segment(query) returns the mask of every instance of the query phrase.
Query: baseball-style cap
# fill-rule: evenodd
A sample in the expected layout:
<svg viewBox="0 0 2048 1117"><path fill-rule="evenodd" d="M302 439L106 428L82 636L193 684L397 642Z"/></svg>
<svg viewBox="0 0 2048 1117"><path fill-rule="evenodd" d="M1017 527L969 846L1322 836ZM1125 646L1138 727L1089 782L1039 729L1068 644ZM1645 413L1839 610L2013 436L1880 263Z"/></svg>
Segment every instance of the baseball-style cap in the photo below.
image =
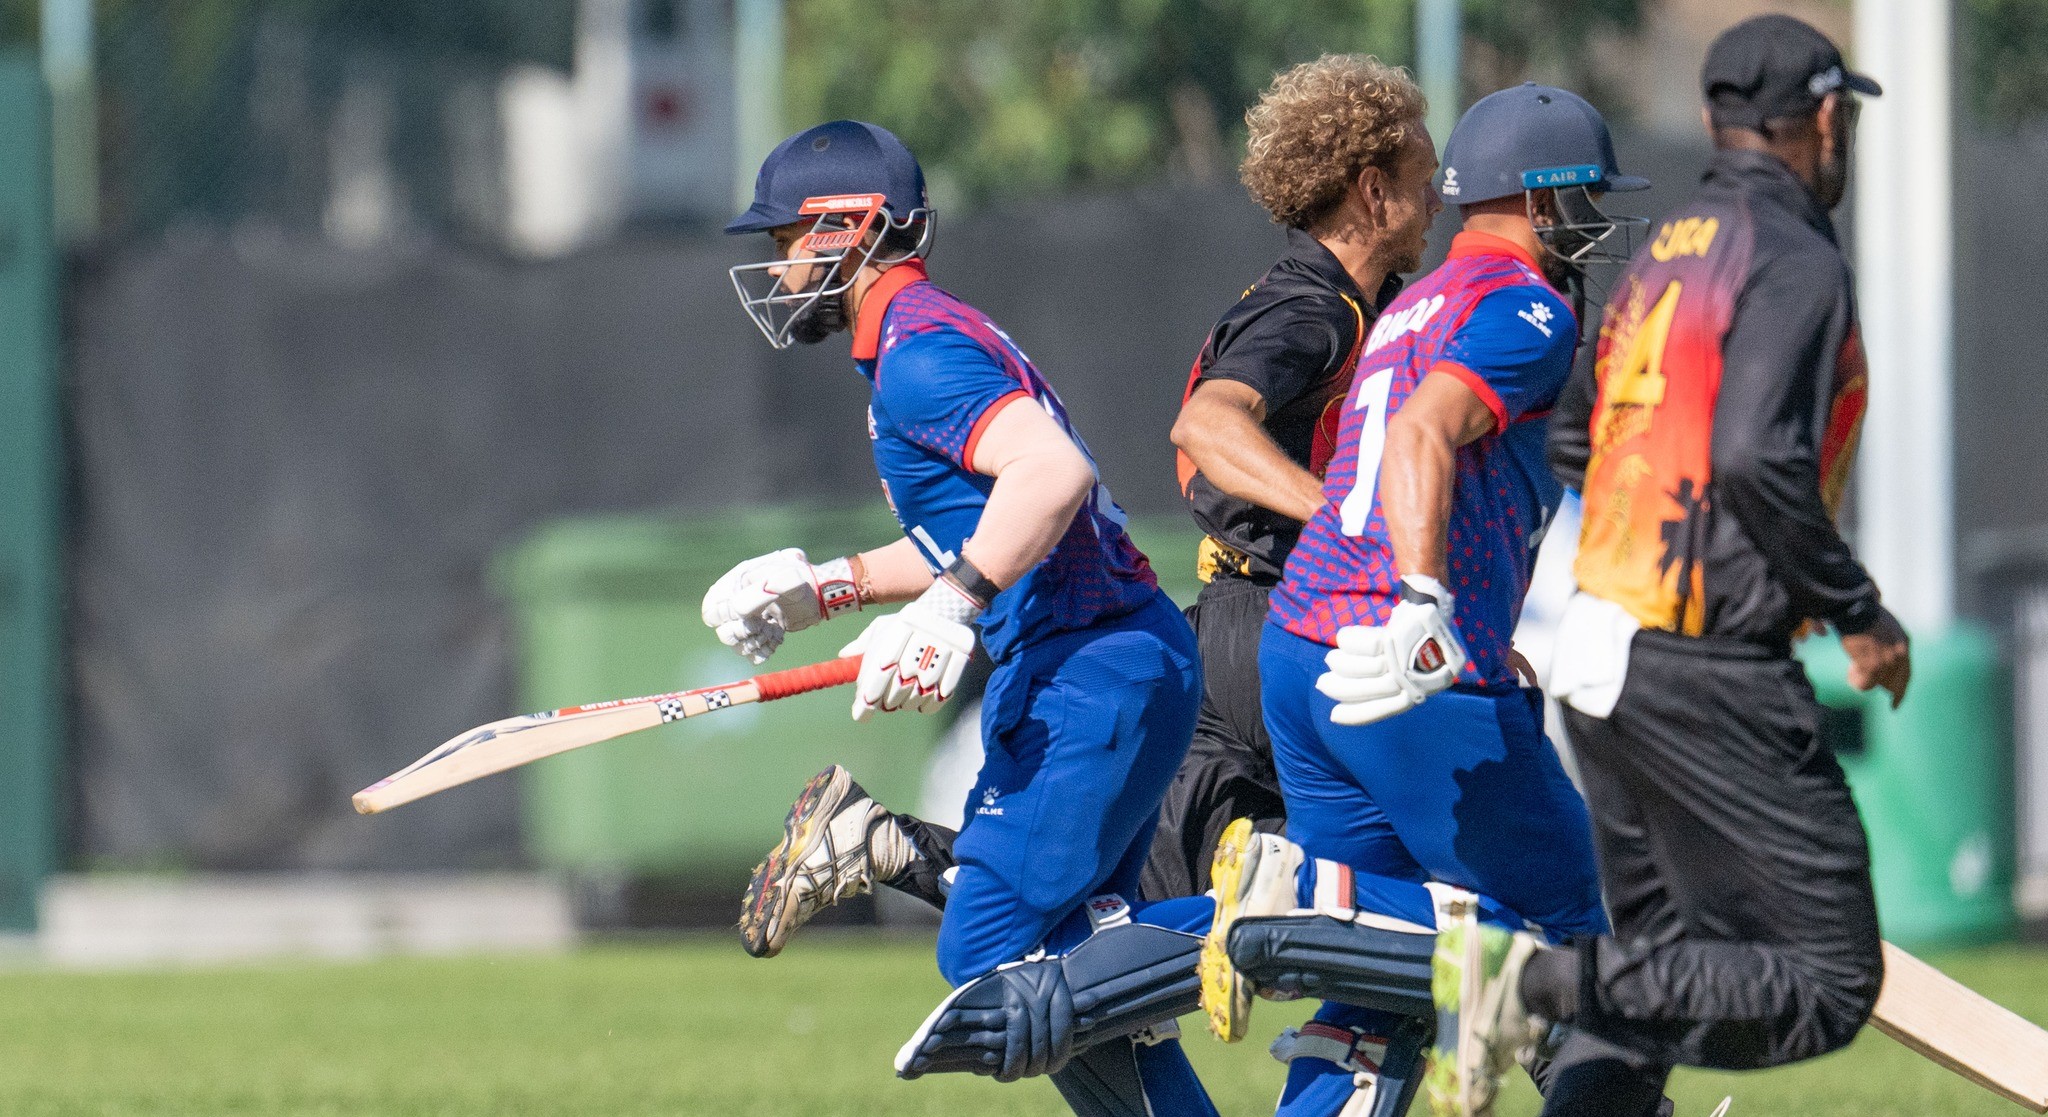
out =
<svg viewBox="0 0 2048 1117"><path fill-rule="evenodd" d="M1472 105L1455 126L1445 145L1440 193L1447 205L1471 204L1519 194L1528 189L1582 185L1594 191L1629 191L1647 188L1648 180L1619 171L1610 134L1601 114L1576 93L1528 82L1490 94Z"/></svg>
<svg viewBox="0 0 2048 1117"><path fill-rule="evenodd" d="M1774 14L1754 17L1725 30L1710 46L1702 73L1702 89L1715 124L1757 129L1767 120L1806 116L1817 110L1826 95L1844 89L1870 96L1882 95L1881 85L1870 77L1847 69L1839 48L1820 31L1795 17Z"/></svg>
<svg viewBox="0 0 2048 1117"><path fill-rule="evenodd" d="M805 219L802 207L808 198L837 195L874 194L884 196L889 213L900 222L917 209L928 208L924 176L914 156L896 136L879 126L852 120L836 120L812 127L786 139L768 155L757 174L754 200L749 208L724 227L727 234L757 233Z"/></svg>

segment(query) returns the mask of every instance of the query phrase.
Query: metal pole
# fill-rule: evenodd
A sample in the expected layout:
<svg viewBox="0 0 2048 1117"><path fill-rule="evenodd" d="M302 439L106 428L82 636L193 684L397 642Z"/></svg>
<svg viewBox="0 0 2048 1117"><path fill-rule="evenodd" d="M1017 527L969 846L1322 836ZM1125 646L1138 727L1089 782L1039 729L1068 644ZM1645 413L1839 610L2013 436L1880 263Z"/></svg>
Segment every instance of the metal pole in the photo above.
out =
<svg viewBox="0 0 2048 1117"><path fill-rule="evenodd" d="M1867 414L1858 462L1857 549L1883 591L1885 602L1909 628L1931 633L1951 623L1956 605L1952 474L1953 292L1951 0L1857 0L1854 28L1855 65L1885 84L1884 96L1866 106L1856 140L1855 240L1860 318L1870 372Z"/></svg>
<svg viewBox="0 0 2048 1117"><path fill-rule="evenodd" d="M1440 152L1460 114L1461 0L1416 0L1415 19L1417 65L1420 83L1429 103L1427 126Z"/></svg>
<svg viewBox="0 0 2048 1117"><path fill-rule="evenodd" d="M783 138L781 94L785 41L783 0L738 0L734 9L734 90L735 116L734 187L735 209L743 209L752 202L755 173L774 145Z"/></svg>
<svg viewBox="0 0 2048 1117"><path fill-rule="evenodd" d="M60 243L77 243L96 232L98 215L97 106L93 59L93 0L42 0L40 14L43 75L51 94L53 177L56 234Z"/></svg>

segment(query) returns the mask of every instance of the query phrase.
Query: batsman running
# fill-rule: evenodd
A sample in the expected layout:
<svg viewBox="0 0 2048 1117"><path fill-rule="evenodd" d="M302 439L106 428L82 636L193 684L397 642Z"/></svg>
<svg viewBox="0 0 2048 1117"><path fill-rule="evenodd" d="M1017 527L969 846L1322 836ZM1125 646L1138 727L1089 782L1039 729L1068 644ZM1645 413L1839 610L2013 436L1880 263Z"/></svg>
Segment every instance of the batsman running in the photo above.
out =
<svg viewBox="0 0 2048 1117"><path fill-rule="evenodd" d="M1214 850L1231 820L1251 816L1268 833L1284 825L1281 795L1260 707L1257 652L1269 594L1301 529L1323 500L1321 475L1335 446L1337 413L1378 308L1400 291L1399 273L1418 268L1430 222L1441 207L1434 192L1434 149L1417 129L1423 115L1423 95L1407 73L1364 55L1331 55L1281 72L1247 115L1250 140L1240 174L1250 194L1287 233L1287 252L1215 323L1196 360L1172 436L1180 451L1179 484L1203 536L1196 560L1203 588L1187 615L1199 638L1206 692L1192 748L1169 789L1140 890L1150 900L1206 892ZM775 954L802 923L838 900L886 884L944 908L953 832L880 807L843 770L834 768L799 803L831 821L790 831L800 848L778 847L757 873L742 926L745 943L757 955Z"/></svg>
<svg viewBox="0 0 2048 1117"><path fill-rule="evenodd" d="M1194 635L1124 531L1124 522L1052 387L994 322L930 282L923 262L936 231L919 164L896 137L872 124L837 120L787 138L761 166L753 204L726 231L771 235L775 259L731 269L744 306L776 348L850 329L855 367L873 388L867 418L878 473L905 538L874 550L817 564L793 548L743 562L718 580L703 601L704 618L726 643L759 664L773 654L786 633L894 601L907 606L873 621L843 654L863 657L852 714L935 709L950 696L978 642L996 664L981 709L987 761L971 794L937 946L939 971L956 988L898 1055L900 1075L967 1070L1007 1080L1045 1073L1083 1117L1215 1113L1154 1001L1193 1002L1194 927L1208 915L1206 899L1157 906L1150 920L1131 907L1164 792L1189 746L1202 688ZM790 814L785 840L762 872L771 879L829 816L845 773L834 768L813 781ZM781 892L757 887L742 919L755 927L776 918Z"/></svg>
<svg viewBox="0 0 2048 1117"><path fill-rule="evenodd" d="M1470 1043L1473 1009L1504 957L1462 977L1453 965L1435 991L1436 1021L1415 1010L1433 954L1460 960L1482 917L1495 927L1535 926L1558 938L1606 930L1587 811L1542 730L1541 694L1517 678L1510 643L1542 531L1562 492L1544 464L1545 417L1567 380L1578 341L1576 302L1586 264L1610 257L1628 222L1602 213L1599 197L1648 185L1619 171L1604 121L1589 104L1566 90L1526 84L1484 97L1463 116L1447 143L1440 195L1464 217L1446 262L1389 304L1368 336L1343 412L1322 506L1308 522L1273 595L1259 658L1265 713L1287 807L1287 838L1237 828L1225 838L1214 872L1218 909L1202 959L1204 1003L1219 1036L1242 1036L1253 990L1323 994L1327 1003L1289 1044L1294 1056L1278 1112L1287 1116L1402 1113L1422 1076L1434 1114L1490 1112L1495 1077L1525 1043L1501 1030L1499 1046ZM1365 1067L1377 1078L1376 1096L1353 1099L1354 1076ZM1418 1074L1432 1022L1438 1050Z"/></svg>
<svg viewBox="0 0 2048 1117"><path fill-rule="evenodd" d="M1269 595L1306 520L1322 502L1321 475L1334 448L1337 412L1376 311L1401 290L1398 274L1418 268L1436 203L1433 151L1412 132L1423 111L1422 94L1405 72L1364 55L1331 55L1281 72L1247 115L1250 142L1240 175L1253 198L1287 231L1288 251L1216 322L1197 357L1171 437L1179 449L1179 485L1203 536L1195 559L1203 589L1187 614L1202 650L1205 695L1193 746L1169 789L1140 889L1148 900L1196 895L1208 890L1210 863L1225 825L1246 816L1271 833L1284 825L1283 804L1260 708L1257 651ZM879 807L844 773L828 772L831 826L809 833L811 848L771 856L781 875L756 879L756 890L776 893L764 919L742 921L747 949L758 956L774 955L802 923L841 899L887 885L943 908L946 870L953 865L953 831Z"/></svg>

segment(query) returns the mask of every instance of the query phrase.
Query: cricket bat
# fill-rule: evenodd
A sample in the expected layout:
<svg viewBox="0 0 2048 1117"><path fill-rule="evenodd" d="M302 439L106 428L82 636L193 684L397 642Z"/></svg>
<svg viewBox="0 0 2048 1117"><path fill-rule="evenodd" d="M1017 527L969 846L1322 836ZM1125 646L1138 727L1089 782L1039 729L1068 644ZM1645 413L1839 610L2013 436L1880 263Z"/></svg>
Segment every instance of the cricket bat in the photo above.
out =
<svg viewBox="0 0 2048 1117"><path fill-rule="evenodd" d="M357 792L351 799L357 813L375 814L466 783L547 757L674 721L740 705L770 701L854 682L862 659L852 656L818 664L765 674L734 683L630 699L606 701L504 719L470 729L435 748L410 765Z"/></svg>
<svg viewBox="0 0 2048 1117"><path fill-rule="evenodd" d="M1966 987L1887 941L1882 945L1886 976L1870 1022L1880 1031L1932 1061L2036 1113L2048 1113L2048 1032Z"/></svg>

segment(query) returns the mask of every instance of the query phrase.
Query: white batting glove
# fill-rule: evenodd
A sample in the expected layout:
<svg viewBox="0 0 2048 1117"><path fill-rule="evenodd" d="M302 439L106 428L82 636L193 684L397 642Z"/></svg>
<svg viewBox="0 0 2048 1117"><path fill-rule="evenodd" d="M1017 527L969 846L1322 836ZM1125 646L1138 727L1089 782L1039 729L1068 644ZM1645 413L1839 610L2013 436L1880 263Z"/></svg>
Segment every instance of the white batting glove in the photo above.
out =
<svg viewBox="0 0 2048 1117"><path fill-rule="evenodd" d="M811 565L802 549L789 548L742 562L715 581L702 601L702 620L715 630L720 640L756 665L764 663L780 647L786 635L860 608L850 561L841 557L819 565Z"/></svg>
<svg viewBox="0 0 2048 1117"><path fill-rule="evenodd" d="M1383 626L1348 626L1339 630L1337 647L1325 657L1329 670L1317 679L1317 690L1338 702L1330 717L1334 724L1351 726L1366 725L1403 713L1455 683L1468 658L1452 624L1455 597L1435 579L1419 575L1404 575L1400 587L1400 598Z"/></svg>
<svg viewBox="0 0 2048 1117"><path fill-rule="evenodd" d="M840 651L840 656L862 655L862 663L852 707L852 719L865 722L876 711L890 712L903 709L926 713L937 710L954 692L974 650L977 636L969 623L983 608L943 576L900 612L874 619L857 640Z"/></svg>

